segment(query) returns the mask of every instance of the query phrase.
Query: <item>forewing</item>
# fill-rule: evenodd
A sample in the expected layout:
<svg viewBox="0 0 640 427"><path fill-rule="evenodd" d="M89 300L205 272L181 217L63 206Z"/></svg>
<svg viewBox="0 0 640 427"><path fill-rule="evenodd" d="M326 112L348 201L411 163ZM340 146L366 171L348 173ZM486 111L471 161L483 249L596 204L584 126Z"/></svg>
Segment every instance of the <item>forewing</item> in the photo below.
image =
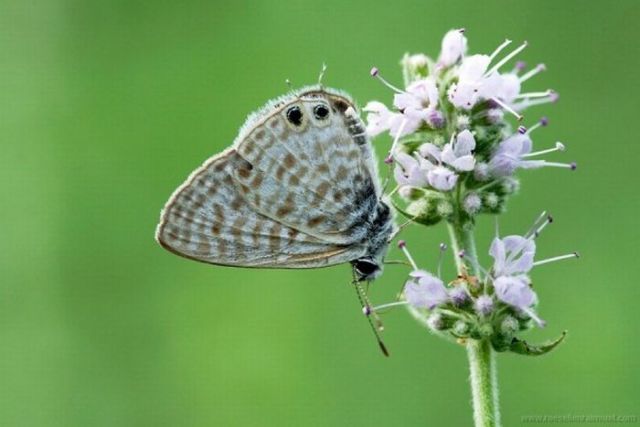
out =
<svg viewBox="0 0 640 427"><path fill-rule="evenodd" d="M172 196L163 210L155 237L163 247L182 256L204 262L223 265L292 268L306 268L337 264L355 259L360 255L359 248L327 242L298 230L259 213L246 201L234 176L234 170L243 161L233 149L211 159L192 174L189 178Z"/></svg>

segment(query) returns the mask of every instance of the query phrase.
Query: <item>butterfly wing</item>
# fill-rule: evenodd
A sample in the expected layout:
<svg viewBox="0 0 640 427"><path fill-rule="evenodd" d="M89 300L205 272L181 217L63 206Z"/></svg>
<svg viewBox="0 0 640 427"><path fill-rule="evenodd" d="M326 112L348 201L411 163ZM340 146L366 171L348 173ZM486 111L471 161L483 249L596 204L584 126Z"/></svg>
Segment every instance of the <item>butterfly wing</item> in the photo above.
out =
<svg viewBox="0 0 640 427"><path fill-rule="evenodd" d="M177 190L166 205L155 237L165 248L182 256L213 264L288 268L307 268L337 264L358 259L365 253L379 199L380 190L373 155L362 124L350 99L340 94L314 88L271 104L248 120L232 148L206 162Z"/></svg>
<svg viewBox="0 0 640 427"><path fill-rule="evenodd" d="M204 262L223 265L302 268L315 267L346 262L354 256L349 247L330 244L275 221L255 211L238 192L237 182L233 180L233 169L240 159L235 150L230 150L212 158L192 174L189 178L172 196L164 208L156 232L156 239L163 247L181 256Z"/></svg>

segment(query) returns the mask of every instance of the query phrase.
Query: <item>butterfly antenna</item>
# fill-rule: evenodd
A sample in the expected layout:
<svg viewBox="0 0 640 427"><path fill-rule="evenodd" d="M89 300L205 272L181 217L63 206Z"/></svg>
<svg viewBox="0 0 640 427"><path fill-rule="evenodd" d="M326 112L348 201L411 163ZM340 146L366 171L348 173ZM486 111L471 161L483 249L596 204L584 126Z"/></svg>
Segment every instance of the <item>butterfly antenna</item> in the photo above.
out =
<svg viewBox="0 0 640 427"><path fill-rule="evenodd" d="M327 67L325 63L323 63L322 66L321 71L318 78L318 84L322 90L323 86L323 80Z"/></svg>
<svg viewBox="0 0 640 427"><path fill-rule="evenodd" d="M353 283L363 312L366 316L372 331L383 354L388 357L390 355L381 337L380 332L382 328L382 324L376 313L372 311L368 298L356 278L354 277Z"/></svg>

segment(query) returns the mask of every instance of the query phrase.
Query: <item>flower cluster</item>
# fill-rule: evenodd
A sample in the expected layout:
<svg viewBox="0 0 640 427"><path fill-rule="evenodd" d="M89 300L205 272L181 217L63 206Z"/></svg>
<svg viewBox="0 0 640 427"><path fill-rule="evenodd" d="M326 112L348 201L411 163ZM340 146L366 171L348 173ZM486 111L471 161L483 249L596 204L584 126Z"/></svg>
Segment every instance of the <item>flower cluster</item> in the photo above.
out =
<svg viewBox="0 0 640 427"><path fill-rule="evenodd" d="M508 118L512 116L519 122L523 120L522 112L532 106L556 101L559 95L551 90L536 92L522 92L522 84L546 68L541 63L526 72L524 63L518 61L510 71L503 71L507 64L526 47L526 42L506 55L500 56L511 43L508 39L489 55L467 55L467 41L463 30L452 30L445 35L440 54L436 61L423 54L406 55L402 61L405 89L399 89L383 78L376 67L370 73L394 92L392 109L377 101L368 102L364 109L367 114L367 131L372 137L387 131L393 138L393 144L385 162L393 166L398 194L405 200L404 207L396 206L401 213L418 222L429 225L444 219L451 220L451 215L459 210L471 218L480 213L500 213L504 208L506 199L518 189L519 183L514 174L517 170L549 166L576 169L575 163L559 163L541 159L540 156L556 151L564 151L564 144L557 142L552 148L533 151L532 131L548 125L548 120L544 117L527 129L521 125L514 128Z"/></svg>
<svg viewBox="0 0 640 427"><path fill-rule="evenodd" d="M475 264L480 273L476 276L464 272L447 284L440 278L440 267L436 275L418 268L403 240L398 244L406 255L413 270L404 286L400 301L369 309L366 314L371 314L393 305L407 305L414 316L435 333L461 341L468 339L489 339L495 351L512 351L528 354L541 354L550 350L558 344L558 340L544 346L535 347L527 344L517 338L517 334L535 326L544 327L546 323L536 314L537 296L531 286L530 273L533 267L565 259L579 257L577 252L542 260L535 261L536 244L535 240L546 226L552 222L552 218L544 212L525 235L495 236L488 253L493 259L493 266L488 270L481 267L476 259L469 259L470 264ZM457 252L456 257L467 258L466 254ZM445 252L446 246L441 244L441 250Z"/></svg>

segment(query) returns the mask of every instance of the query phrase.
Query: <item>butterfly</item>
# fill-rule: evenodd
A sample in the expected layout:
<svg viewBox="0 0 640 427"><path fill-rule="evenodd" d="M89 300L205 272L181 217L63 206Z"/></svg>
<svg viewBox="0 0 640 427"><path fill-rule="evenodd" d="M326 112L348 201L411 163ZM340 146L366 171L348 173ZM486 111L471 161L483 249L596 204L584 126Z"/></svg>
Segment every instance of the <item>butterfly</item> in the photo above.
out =
<svg viewBox="0 0 640 427"><path fill-rule="evenodd" d="M189 177L172 195L164 207L156 232L156 240L166 249L181 256L206 263L228 266L299 269L323 267L349 262L352 266L355 284L374 279L382 273L383 260L396 229L393 214L383 197L374 154L363 123L350 96L341 91L317 85L298 90L271 101L248 118L231 147L210 158ZM356 286L361 303L365 309L369 304L361 287ZM387 353L372 323L381 348Z"/></svg>

